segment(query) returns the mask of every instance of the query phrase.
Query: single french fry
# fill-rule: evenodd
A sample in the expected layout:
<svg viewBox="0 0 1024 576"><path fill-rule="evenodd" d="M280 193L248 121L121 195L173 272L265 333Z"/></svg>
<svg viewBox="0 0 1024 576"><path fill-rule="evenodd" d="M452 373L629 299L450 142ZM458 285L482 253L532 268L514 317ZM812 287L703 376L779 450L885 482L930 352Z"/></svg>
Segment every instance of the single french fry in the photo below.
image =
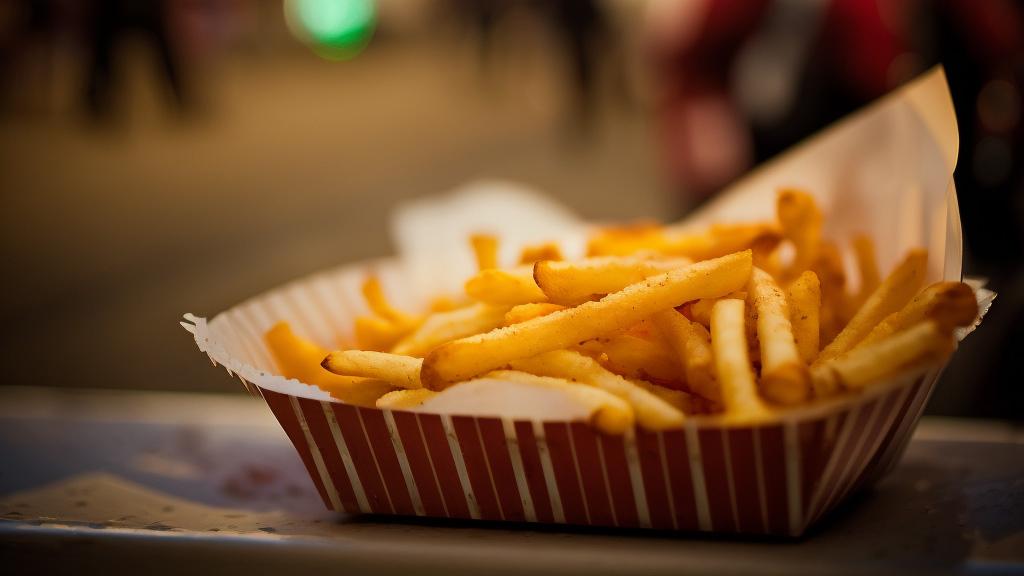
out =
<svg viewBox="0 0 1024 576"><path fill-rule="evenodd" d="M520 266L515 269L509 270L493 268L482 270L465 282L465 290L467 295L474 300L488 304L497 305L516 305L525 303L542 302L547 300L545 293L538 287L534 280L532 267L526 266Z"/></svg>
<svg viewBox="0 0 1024 576"><path fill-rule="evenodd" d="M422 388L417 389L407 389L397 390L385 394L376 400L376 407L382 409L406 409L415 408L421 405L426 401L437 395L437 392Z"/></svg>
<svg viewBox="0 0 1024 576"><path fill-rule="evenodd" d="M556 304L544 302L528 303L515 306L508 311L505 315L503 325L507 326L523 322L530 319L546 315L561 310L563 310L567 307Z"/></svg>
<svg viewBox="0 0 1024 576"><path fill-rule="evenodd" d="M321 364L326 370L339 375L372 378L389 382L400 388L409 389L422 388L419 375L423 359L383 352L355 350L333 351L325 357Z"/></svg>
<svg viewBox="0 0 1024 576"><path fill-rule="evenodd" d="M520 254L519 265L531 265L539 261L559 261L565 259L558 244L549 242L542 244L524 247Z"/></svg>
<svg viewBox="0 0 1024 576"><path fill-rule="evenodd" d="M821 287L817 276L813 271L807 270L800 275L787 289L786 296L795 343L800 357L804 364L811 364L819 353L820 331L819 318L821 306Z"/></svg>
<svg viewBox="0 0 1024 576"><path fill-rule="evenodd" d="M821 236L823 217L812 195L792 189L784 189L779 191L777 198L777 216L782 229L783 236L793 244L795 249L794 259L787 271L787 276L794 277L810 267L817 257Z"/></svg>
<svg viewBox="0 0 1024 576"><path fill-rule="evenodd" d="M278 322L265 335L265 340L282 376L318 387L345 403L362 406L373 406L377 398L395 388L389 383L370 379L335 375L320 367L320 360L328 353L325 349L310 341L294 333L287 322Z"/></svg>
<svg viewBox="0 0 1024 576"><path fill-rule="evenodd" d="M849 350L866 337L871 330L887 316L905 306L917 292L921 286L927 266L927 252L921 249L911 251L889 276L885 279L833 341L822 350L816 362L824 362L835 358Z"/></svg>
<svg viewBox="0 0 1024 576"><path fill-rule="evenodd" d="M915 367L939 363L951 353L954 347L954 340L951 334L943 329L935 322L927 320L906 329L889 335L874 342L854 349L838 357L814 365L811 370L815 393L819 397L827 397L843 389L860 389Z"/></svg>
<svg viewBox="0 0 1024 576"><path fill-rule="evenodd" d="M688 308L689 316L692 320L702 325L706 328L710 327L710 323L711 311L714 305L719 299L717 298L711 298L707 299L701 299L691 303ZM723 298L747 300L747 293L744 289L743 291L736 291L723 297Z"/></svg>
<svg viewBox="0 0 1024 576"><path fill-rule="evenodd" d="M686 386L691 392L716 403L721 403L721 396L714 370L714 362L710 342L710 337L706 329L701 325L688 319L682 314L673 309L657 312L652 318L664 337L675 353L678 364L685 375Z"/></svg>
<svg viewBox="0 0 1024 576"><path fill-rule="evenodd" d="M564 391L573 399L590 410L590 422L602 432L618 435L633 427L635 416L633 409L626 401L600 388L574 382L561 378L535 375L513 370L500 370L487 373L486 377L534 386L559 389Z"/></svg>
<svg viewBox="0 0 1024 576"><path fill-rule="evenodd" d="M431 300L428 307L430 313L451 311L460 307L463 305L458 301L450 297L444 296L439 296L432 299Z"/></svg>
<svg viewBox="0 0 1024 576"><path fill-rule="evenodd" d="M860 287L857 305L862 304L877 288L881 281L873 240L868 235L858 234L853 239L852 243L859 273Z"/></svg>
<svg viewBox="0 0 1024 576"><path fill-rule="evenodd" d="M628 378L656 381L660 383L681 385L684 375L678 368L670 349L661 342L628 334L621 334L610 338L599 338L587 343L582 349L588 353L597 352L603 363L610 371ZM592 342L597 346L589 346Z"/></svg>
<svg viewBox="0 0 1024 576"><path fill-rule="evenodd" d="M652 252L672 256L691 257L694 261L714 258L751 248L766 236L780 237L779 231L773 224L765 223L745 224L715 224L706 230L694 233L680 233L662 227L647 225L637 227L605 229L590 239L588 246L588 256L624 256L635 255L642 252Z"/></svg>
<svg viewBox="0 0 1024 576"><path fill-rule="evenodd" d="M686 415L707 414L718 410L718 406L706 399L686 391L670 388L642 380L631 380L633 384L651 393Z"/></svg>
<svg viewBox="0 0 1024 576"><path fill-rule="evenodd" d="M748 285L748 292L753 310L756 311L756 331L759 344L761 367L761 391L768 400L781 404L797 404L806 400L810 392L810 384L806 366L801 359L795 341L787 304L783 291L768 273L755 267Z"/></svg>
<svg viewBox="0 0 1024 576"><path fill-rule="evenodd" d="M692 300L720 296L736 290L746 283L751 269L751 252L745 251L716 259L700 262L646 279L607 296L599 301L586 303L521 323L446 343L436 348L426 357L420 376L424 384L434 390L503 366L510 361L553 350L567 348L577 343L624 329L660 310L675 307Z"/></svg>
<svg viewBox="0 0 1024 576"><path fill-rule="evenodd" d="M590 258L580 261L569 262L561 261L540 261L533 266L533 278L536 284L544 293L549 301L566 305L575 305L593 298L618 291L627 286L639 282L648 277L666 272L693 263L688 259L676 258L660 260L648 260L632 257L617 257L612 256Z"/></svg>
<svg viewBox="0 0 1024 576"><path fill-rule="evenodd" d="M600 388L628 402L634 410L637 423L644 428L658 430L681 427L684 420L684 414L655 395L620 376L605 369L595 360L578 352L566 350L558 350L545 353L529 358L514 361L510 364L513 369L541 376L548 376L567 379Z"/></svg>
<svg viewBox="0 0 1024 576"><path fill-rule="evenodd" d="M401 324L376 316L360 316L355 319L354 328L354 337L358 348L367 350L384 351L389 350L397 342L411 332L415 326L406 324Z"/></svg>
<svg viewBox="0 0 1024 576"><path fill-rule="evenodd" d="M390 352L397 354L418 357L424 356L434 348L449 341L489 331L501 325L509 308L482 304L475 304L463 308L429 315L419 327L395 343Z"/></svg>
<svg viewBox="0 0 1024 576"><path fill-rule="evenodd" d="M846 277L841 256L837 246L833 243L828 241L820 243L818 256L810 269L818 276L821 295L821 305L819 317L819 343L827 343L833 341L845 325L848 319L848 296L846 292Z"/></svg>
<svg viewBox="0 0 1024 576"><path fill-rule="evenodd" d="M711 322L711 345L714 356L716 376L719 383L722 401L729 419L739 421L756 420L768 416L769 410L758 395L755 377L748 355L748 349L744 324L745 320L744 301L735 299L721 299L713 306Z"/></svg>
<svg viewBox="0 0 1024 576"><path fill-rule="evenodd" d="M386 320L399 325L407 325L414 324L418 321L414 316L405 313L393 307L384 294L378 277L372 274L367 276L362 284L361 289L363 295L371 311L378 316Z"/></svg>
<svg viewBox="0 0 1024 576"><path fill-rule="evenodd" d="M494 235L481 233L471 235L470 241L476 260L479 271L498 267L498 261L497 257L498 247L498 240Z"/></svg>
<svg viewBox="0 0 1024 576"><path fill-rule="evenodd" d="M643 251L659 251L664 242L664 230L657 222L639 222L628 225L604 228L588 239L587 256L627 256Z"/></svg>
<svg viewBox="0 0 1024 576"><path fill-rule="evenodd" d="M900 310L891 314L878 324L871 331L854 349L870 344L925 320L933 320L943 331L951 331L954 327L968 326L976 319L978 312L977 300L971 287L959 282L939 282L927 287Z"/></svg>

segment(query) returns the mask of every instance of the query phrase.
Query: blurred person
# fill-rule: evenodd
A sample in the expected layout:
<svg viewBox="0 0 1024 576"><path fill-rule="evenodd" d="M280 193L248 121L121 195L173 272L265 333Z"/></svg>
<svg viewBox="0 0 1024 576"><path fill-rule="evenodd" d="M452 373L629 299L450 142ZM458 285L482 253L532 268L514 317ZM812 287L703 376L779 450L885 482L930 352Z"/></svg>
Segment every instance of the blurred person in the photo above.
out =
<svg viewBox="0 0 1024 576"><path fill-rule="evenodd" d="M966 243L965 272L990 277L990 286L1002 295L997 302L998 317L991 320L949 369L956 388L944 402L942 387L931 407L938 411L1021 418L1024 393L1010 383L1020 375L1014 354L1024 343L1024 237L1022 233L1024 172L1024 127L1021 123L1021 97L1024 86L1024 5L1008 0L977 2L970 0L716 0L657 0L648 12L648 51L657 82L656 114L661 152L666 172L686 207L695 206L757 164L781 152L821 128L880 97L935 64L944 64L957 113L960 135L959 161L955 176Z"/></svg>
<svg viewBox="0 0 1024 576"><path fill-rule="evenodd" d="M112 116L114 105L114 94L118 81L116 50L120 49L119 44L129 32L139 33L147 39L153 52L156 66L165 82L168 94L175 109L180 112L186 111L189 99L180 51L170 26L170 11L176 7L173 2L120 0L94 0L88 20L87 35L91 49L84 94L86 109L93 118L102 119Z"/></svg>

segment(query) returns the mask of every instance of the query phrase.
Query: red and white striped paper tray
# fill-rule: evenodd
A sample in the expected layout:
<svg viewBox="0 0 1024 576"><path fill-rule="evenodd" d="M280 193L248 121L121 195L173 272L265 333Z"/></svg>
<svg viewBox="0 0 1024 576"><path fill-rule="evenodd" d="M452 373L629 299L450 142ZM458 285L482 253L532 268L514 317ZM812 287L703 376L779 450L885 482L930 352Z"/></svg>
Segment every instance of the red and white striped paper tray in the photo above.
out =
<svg viewBox="0 0 1024 576"><path fill-rule="evenodd" d="M580 422L518 420L373 409L342 404L317 388L278 376L262 336L276 321L287 320L297 332L331 348L351 337L342 329L365 310L358 287L369 265L355 265L301 280L243 303L209 321L187 314L185 326L192 332L199 347L264 398L296 448L326 506L339 512L733 533L799 535L853 492L873 482L891 467L903 452L939 373L908 375L873 388L861 395L780 413L779 421L755 426L728 426L709 418L691 418L683 429L655 433L638 429L624 436L607 436ZM387 287L400 296L400 277L394 262L371 264Z"/></svg>

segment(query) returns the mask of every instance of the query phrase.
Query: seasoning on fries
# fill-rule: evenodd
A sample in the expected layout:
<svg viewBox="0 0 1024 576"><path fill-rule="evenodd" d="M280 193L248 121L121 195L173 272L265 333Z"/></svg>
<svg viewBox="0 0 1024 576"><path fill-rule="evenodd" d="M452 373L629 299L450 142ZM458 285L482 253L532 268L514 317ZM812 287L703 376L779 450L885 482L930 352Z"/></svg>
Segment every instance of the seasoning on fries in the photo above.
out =
<svg viewBox="0 0 1024 576"><path fill-rule="evenodd" d="M973 323L979 311L972 288L959 282L939 282L921 290L928 260L924 250L913 250L883 278L870 237L861 235L849 240L859 279L853 291L847 281L840 244L824 237L824 215L811 194L789 188L778 193L776 221L714 225L703 231L683 233L650 223L598 230L589 241L587 258L567 260L556 243L523 247L516 262L499 262L499 238L479 233L470 239L479 270L465 283L465 294L436 295L433 306L421 313L399 309L388 300L384 284L371 274L361 286L368 312L354 320L354 347L330 352L294 334L284 322L267 332L266 341L284 376L323 388L343 402L396 410L425 410L461 384L520 386L554 390L578 406L593 426L605 434L623 434L635 426L651 430L679 429L691 416L743 423L769 420L795 407L869 388L898 376L940 365L955 346L954 329Z"/></svg>

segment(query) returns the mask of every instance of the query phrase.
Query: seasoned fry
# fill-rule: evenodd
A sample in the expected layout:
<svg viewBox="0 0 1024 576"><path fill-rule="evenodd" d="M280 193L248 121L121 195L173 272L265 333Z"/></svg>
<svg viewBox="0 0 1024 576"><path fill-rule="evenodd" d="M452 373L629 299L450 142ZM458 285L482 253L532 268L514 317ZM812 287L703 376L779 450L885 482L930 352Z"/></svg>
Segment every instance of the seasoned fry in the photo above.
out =
<svg viewBox="0 0 1024 576"><path fill-rule="evenodd" d="M482 271L488 269L497 268L498 264L497 254L498 250L498 240L493 234L473 234L470 238L471 245L477 262L478 270Z"/></svg>
<svg viewBox="0 0 1024 576"><path fill-rule="evenodd" d="M352 350L332 352L325 357L321 364L325 369L335 374L346 376L367 377L389 382L400 388L410 389L422 388L419 375L423 359L383 352Z"/></svg>
<svg viewBox="0 0 1024 576"><path fill-rule="evenodd" d="M876 257L874 244L869 236L862 234L858 234L853 239L852 243L860 278L860 291L856 302L859 307L879 286L881 279Z"/></svg>
<svg viewBox="0 0 1024 576"><path fill-rule="evenodd" d="M836 358L816 364L810 369L816 396L827 397L843 389L859 389L924 363L938 363L954 349L954 340L950 333L941 329L935 321L923 321L909 328L848 352Z"/></svg>
<svg viewBox="0 0 1024 576"><path fill-rule="evenodd" d="M694 321L702 325L706 328L710 327L711 310L719 298L707 298L698 300L689 304L688 309L689 317ZM747 300L747 292L745 291L736 291L725 296L723 298Z"/></svg>
<svg viewBox="0 0 1024 576"><path fill-rule="evenodd" d="M802 273L787 289L786 296L795 343L801 360L806 364L812 363L819 353L820 331L819 318L821 306L821 290L817 275L809 270Z"/></svg>
<svg viewBox="0 0 1024 576"><path fill-rule="evenodd" d="M672 309L657 312L652 318L664 337L674 351L677 361L684 374L687 388L693 393L715 403L721 403L721 394L715 375L713 357L710 344L710 336L705 328L699 324L688 319L682 314Z"/></svg>
<svg viewBox="0 0 1024 576"><path fill-rule="evenodd" d="M654 381L664 384L681 384L683 373L679 371L672 355L671 350L658 341L627 334L621 334L610 338L599 338L585 343L579 348L584 352L602 359L602 363L613 372L632 379L641 379Z"/></svg>
<svg viewBox="0 0 1024 576"><path fill-rule="evenodd" d="M433 397L438 393L424 388L410 390L406 389L393 391L386 394L377 399L375 404L377 408L384 409L408 409L417 407Z"/></svg>
<svg viewBox="0 0 1024 576"><path fill-rule="evenodd" d="M927 319L936 322L941 329L948 332L957 327L970 325L978 315L977 301L973 291L968 285L958 282L940 282L927 287L900 310L891 314L871 331L854 349L872 343Z"/></svg>
<svg viewBox="0 0 1024 576"><path fill-rule="evenodd" d="M588 248L588 256L629 256L644 252L652 252L670 256L680 256L700 260L709 259L748 249L757 244L765 237L780 237L780 233L772 223L755 223L753 224L715 224L705 231L694 233L667 232L665 229L654 226L643 226L624 229L620 228L606 229L591 239Z"/></svg>
<svg viewBox="0 0 1024 576"><path fill-rule="evenodd" d="M706 414L720 410L717 405L701 397L686 391L669 388L641 380L632 380L633 384L651 393L686 415Z"/></svg>
<svg viewBox="0 0 1024 576"><path fill-rule="evenodd" d="M504 365L513 360L571 346L582 341L621 330L663 309L675 307L692 300L722 296L743 286L749 277L752 264L750 250L715 259L700 262L650 278L611 294L599 301L586 303L521 323L447 343L437 347L426 357L421 374L424 385L436 390Z"/></svg>
<svg viewBox="0 0 1024 576"><path fill-rule="evenodd" d="M368 275L362 284L361 289L363 295L371 311L378 316L388 321L398 325L406 325L415 324L417 321L415 317L400 311L393 307L384 294L379 279L376 275Z"/></svg>
<svg viewBox="0 0 1024 576"><path fill-rule="evenodd" d="M760 349L761 373L761 391L768 400L782 404L794 404L802 402L808 398L810 389L806 367L800 357L795 341L784 292L769 274L755 267L752 272L748 287L752 307L756 312L756 331Z"/></svg>
<svg viewBox="0 0 1024 576"><path fill-rule="evenodd" d="M822 350L816 362L824 362L835 358L849 350L866 337L871 330L887 316L903 307L917 292L923 280L927 264L927 251L918 249L911 252L879 286L836 338Z"/></svg>
<svg viewBox="0 0 1024 576"><path fill-rule="evenodd" d="M620 376L605 369L595 360L577 352L566 350L557 350L529 358L514 361L510 364L514 369L541 376L548 376L567 379L596 387L608 392L628 402L634 410L637 423L642 427L653 430L659 430L681 427L684 420L684 414L655 395Z"/></svg>
<svg viewBox="0 0 1024 576"><path fill-rule="evenodd" d="M846 289L846 276L843 267L842 259L837 246L830 242L822 242L819 248L819 255L810 269L818 276L821 295L821 304L819 320L819 343L827 343L833 341L846 323L848 308Z"/></svg>
<svg viewBox="0 0 1024 576"><path fill-rule="evenodd" d="M388 351L397 342L411 332L415 326L407 324L400 324L375 316L362 316L355 319L354 328L354 338L359 349L378 351Z"/></svg>
<svg viewBox="0 0 1024 576"><path fill-rule="evenodd" d="M573 262L549 261L537 262L533 268L533 280L551 302L567 305L575 305L593 298L618 291L627 286L639 282L648 277L666 272L693 263L688 259L677 258L662 260L646 260L630 257L597 257Z"/></svg>
<svg viewBox="0 0 1024 576"><path fill-rule="evenodd" d="M556 304L541 302L539 303L528 303L515 306L505 314L503 325L507 326L520 323L530 319L546 315L560 310L564 310L567 307Z"/></svg>
<svg viewBox="0 0 1024 576"><path fill-rule="evenodd" d="M783 236L793 244L795 249L795 256L787 271L788 277L795 277L810 267L817 257L821 236L823 217L813 197L802 191L791 189L784 189L779 192L777 199L777 216L782 229Z"/></svg>
<svg viewBox="0 0 1024 576"><path fill-rule="evenodd" d="M741 421L754 420L766 417L769 413L768 409L759 397L755 378L747 352L747 344L744 325L745 320L744 301L733 299L723 299L716 302L712 311L711 324L711 345L714 356L716 375L719 383L722 401L726 409L726 414L730 419Z"/></svg>
<svg viewBox="0 0 1024 576"><path fill-rule="evenodd" d="M520 304L546 301L547 297L534 281L532 267L522 266L515 269L507 270L494 268L482 270L465 283L466 294L471 298L479 302L496 305L516 305Z"/></svg>
<svg viewBox="0 0 1024 576"><path fill-rule="evenodd" d="M314 343L295 334L287 322L278 322L265 335L265 340L282 376L295 379L307 384L317 386L343 402L363 406L373 406L376 399L382 395L393 390L394 386L386 382L369 379L335 375L322 368L319 362L328 352Z"/></svg>
<svg viewBox="0 0 1024 576"><path fill-rule="evenodd" d="M431 314L417 329L397 342L390 351L396 354L418 357L424 356L434 348L448 341L488 331L501 325L509 308L479 304L450 311Z"/></svg>
<svg viewBox="0 0 1024 576"><path fill-rule="evenodd" d="M530 265L540 261L559 261L565 259L558 245L554 243L545 243L537 245L524 247L521 252L519 262L520 265Z"/></svg>
<svg viewBox="0 0 1024 576"><path fill-rule="evenodd" d="M589 408L591 412L590 422L600 430L609 434L621 434L633 426L636 418L632 407L624 400L600 388L570 381L566 379L535 375L513 370L501 370L488 373L486 377L529 385L563 390L581 405Z"/></svg>

